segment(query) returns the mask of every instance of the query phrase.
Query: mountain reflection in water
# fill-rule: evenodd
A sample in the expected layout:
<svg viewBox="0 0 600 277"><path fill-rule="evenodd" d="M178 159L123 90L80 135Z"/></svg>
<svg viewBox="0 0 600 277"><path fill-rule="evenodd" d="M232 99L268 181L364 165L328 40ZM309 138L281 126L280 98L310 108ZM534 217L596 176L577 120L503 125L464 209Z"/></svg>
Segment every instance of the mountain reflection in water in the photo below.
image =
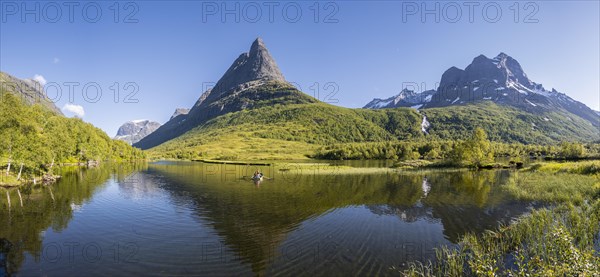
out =
<svg viewBox="0 0 600 277"><path fill-rule="evenodd" d="M24 200L21 208L16 189L4 190L0 201L1 241L0 268L8 273L64 275L104 275L118 273L153 275L326 275L336 274L373 275L394 275L392 267L400 268L408 261L434 258L433 248L444 245L452 246L467 232L479 233L505 223L529 210L531 205L513 200L500 188L512 173L508 171L444 171L376 174L300 174L284 178L275 172L264 172L275 179L262 181L259 186L229 169L188 162L162 162L136 166L110 165L88 170L72 169L64 173L64 178L54 186L34 186L19 188ZM78 251L73 258L48 259L46 251L54 245L60 246L64 254L67 242L77 242L80 251L92 244L103 251L103 258L90 262ZM120 255L118 261L113 255L115 244ZM6 192L12 200L9 209Z"/></svg>

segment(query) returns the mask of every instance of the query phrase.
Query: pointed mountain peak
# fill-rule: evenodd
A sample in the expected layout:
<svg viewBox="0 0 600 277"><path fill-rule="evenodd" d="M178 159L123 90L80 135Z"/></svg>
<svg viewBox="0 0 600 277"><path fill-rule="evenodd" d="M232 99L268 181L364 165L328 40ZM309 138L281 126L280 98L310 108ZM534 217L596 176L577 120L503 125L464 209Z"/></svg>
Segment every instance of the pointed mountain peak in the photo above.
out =
<svg viewBox="0 0 600 277"><path fill-rule="evenodd" d="M256 80L261 79L282 81L286 81L285 80L277 65L275 61L270 54L261 38L257 38L253 43L248 54L248 58L247 63L249 63L249 77Z"/></svg>
<svg viewBox="0 0 600 277"><path fill-rule="evenodd" d="M495 58L494 57L495 62L499 68L506 70L508 79L508 81L519 83L524 86L530 89L534 89L534 83L530 80L517 60L508 55L502 52Z"/></svg>
<svg viewBox="0 0 600 277"><path fill-rule="evenodd" d="M253 81L274 81L285 82L285 79L275 61L270 54L261 38L257 38L252 44L249 52L244 53L239 56L217 83L213 90L208 97L212 100L221 96L221 94L230 91L243 84Z"/></svg>
<svg viewBox="0 0 600 277"><path fill-rule="evenodd" d="M259 37L252 43L250 50L250 53L262 50L266 50L266 47L263 40Z"/></svg>

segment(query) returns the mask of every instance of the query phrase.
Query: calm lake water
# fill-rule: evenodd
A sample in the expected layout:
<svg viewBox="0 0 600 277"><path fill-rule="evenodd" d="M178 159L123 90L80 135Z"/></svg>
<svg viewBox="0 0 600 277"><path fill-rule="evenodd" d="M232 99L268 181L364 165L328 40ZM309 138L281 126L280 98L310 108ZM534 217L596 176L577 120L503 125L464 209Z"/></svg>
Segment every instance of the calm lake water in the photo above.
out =
<svg viewBox="0 0 600 277"><path fill-rule="evenodd" d="M510 175L511 171L453 172L438 171L401 173L359 174L323 173L318 169L305 170L301 174L279 171L267 166L260 168L273 179L257 183L244 179L255 167L209 164L189 162L159 162L142 165L106 165L99 168L65 170L62 181L52 186L31 186L20 189L22 206L17 190L0 189L0 275L31 276L117 276L121 275L168 276L296 275L305 276L375 275L395 275L408 261L433 259L435 247L452 246L467 232L480 233L529 211L532 204L515 201L502 191L502 186Z"/></svg>

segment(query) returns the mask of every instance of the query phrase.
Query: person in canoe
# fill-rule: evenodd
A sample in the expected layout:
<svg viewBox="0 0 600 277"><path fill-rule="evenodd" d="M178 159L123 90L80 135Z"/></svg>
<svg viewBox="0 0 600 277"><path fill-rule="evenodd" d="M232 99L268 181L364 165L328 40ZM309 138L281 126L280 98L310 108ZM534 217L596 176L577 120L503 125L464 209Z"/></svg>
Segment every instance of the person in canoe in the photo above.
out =
<svg viewBox="0 0 600 277"><path fill-rule="evenodd" d="M262 180L264 175L258 170L256 170L252 178L254 180Z"/></svg>

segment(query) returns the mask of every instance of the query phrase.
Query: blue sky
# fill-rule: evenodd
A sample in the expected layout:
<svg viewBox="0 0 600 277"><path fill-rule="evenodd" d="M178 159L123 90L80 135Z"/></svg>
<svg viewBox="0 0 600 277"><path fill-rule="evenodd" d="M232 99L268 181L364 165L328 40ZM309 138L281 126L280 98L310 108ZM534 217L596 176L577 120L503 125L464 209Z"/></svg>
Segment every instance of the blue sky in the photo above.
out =
<svg viewBox="0 0 600 277"><path fill-rule="evenodd" d="M191 107L207 85L217 81L240 53L247 51L255 37L262 37L286 78L310 94L319 93L319 98L340 106L361 107L375 97L384 98L397 94L404 86L415 83L420 84L422 90L434 88L445 70L452 66L464 68L480 53L492 58L503 51L519 61L530 78L549 89L555 88L597 110L600 106L600 29L598 1L566 1L512 2L411 2L379 1L319 2L228 2L174 1L104 2L82 2L70 8L64 2L12 2L3 0L0 4L0 70L20 78L31 78L38 75L61 88L62 94L55 104L62 108L68 103L82 106L85 112L83 118L114 136L118 127L127 120L149 119L164 123L178 107ZM424 14L422 8L432 10L440 16L438 23L434 14ZM70 82L76 83L73 97L68 97ZM25 13L24 9L35 10L37 4L40 8L32 14ZM99 87L103 94L97 98L95 87ZM56 88L51 88L48 93L56 97ZM87 97L83 96L83 88L86 84ZM115 100L115 91L118 86L119 94ZM335 89L335 96L327 97ZM135 90L135 96L126 97Z"/></svg>

